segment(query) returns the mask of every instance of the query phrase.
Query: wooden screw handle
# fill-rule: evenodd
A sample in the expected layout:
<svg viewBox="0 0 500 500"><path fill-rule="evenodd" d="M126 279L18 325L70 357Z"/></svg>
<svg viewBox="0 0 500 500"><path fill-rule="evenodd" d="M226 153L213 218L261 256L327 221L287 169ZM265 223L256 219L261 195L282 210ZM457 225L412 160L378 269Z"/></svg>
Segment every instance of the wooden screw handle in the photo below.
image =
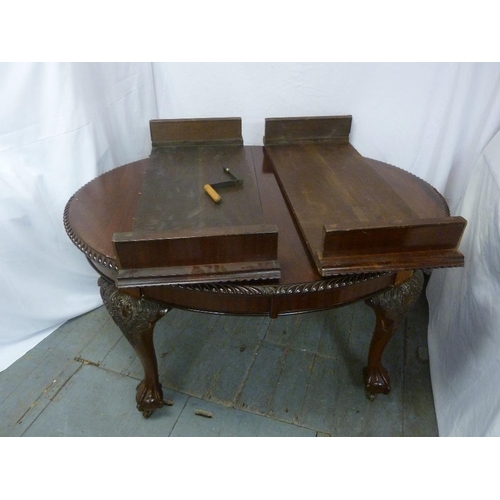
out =
<svg viewBox="0 0 500 500"><path fill-rule="evenodd" d="M219 194L214 190L210 184L205 184L204 187L205 192L208 194L215 203L219 203L221 202L221 198Z"/></svg>

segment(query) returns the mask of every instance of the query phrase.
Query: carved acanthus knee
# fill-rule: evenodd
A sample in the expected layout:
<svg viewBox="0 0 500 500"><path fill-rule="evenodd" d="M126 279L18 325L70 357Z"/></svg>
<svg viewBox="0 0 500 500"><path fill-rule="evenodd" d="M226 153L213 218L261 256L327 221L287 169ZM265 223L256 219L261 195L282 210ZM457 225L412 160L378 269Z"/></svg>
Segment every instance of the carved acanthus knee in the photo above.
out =
<svg viewBox="0 0 500 500"><path fill-rule="evenodd" d="M367 304L374 309L376 317L375 328L369 351L367 366L364 370L365 387L371 399L377 394L381 393L388 394L391 389L389 375L382 363L382 358L385 348L397 327L402 323L407 313L416 303L421 293L424 281L423 272L418 270L409 279L400 284L366 300Z"/></svg>
<svg viewBox="0 0 500 500"><path fill-rule="evenodd" d="M142 298L137 299L119 290L110 282L101 277L98 282L102 299L105 306L111 316L124 335L133 347L137 346L145 332L154 326L155 323L168 312L168 308L163 307L157 303Z"/></svg>
<svg viewBox="0 0 500 500"><path fill-rule="evenodd" d="M136 397L137 407L146 417L150 415L152 411L170 403L163 399L162 389L159 380L157 363L153 340L153 332L156 322L170 310L155 302L147 300L143 298L137 299L117 289L114 284L101 277L98 282L104 305L115 322L134 349L140 360L144 370L144 378L137 388Z"/></svg>

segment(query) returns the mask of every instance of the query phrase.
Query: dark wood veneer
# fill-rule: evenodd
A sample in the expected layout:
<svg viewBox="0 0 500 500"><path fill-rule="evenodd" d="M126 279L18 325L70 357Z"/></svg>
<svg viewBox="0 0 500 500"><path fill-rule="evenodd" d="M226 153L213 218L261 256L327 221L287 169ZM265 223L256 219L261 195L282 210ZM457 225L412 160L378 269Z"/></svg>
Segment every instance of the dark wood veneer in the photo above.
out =
<svg viewBox="0 0 500 500"><path fill-rule="evenodd" d="M265 150L298 227L320 274L325 277L344 273L367 272L375 270L397 271L415 268L415 263L424 268L463 265L463 257L458 248L466 223L462 217L450 217L448 213L431 213L421 200L415 202L415 193L407 192L406 188L415 181L409 175L403 176L408 184L395 183L395 177L386 180L379 169L372 167L373 163L364 159L348 141L350 126L350 117L290 118L266 120ZM424 193L420 187L419 196Z"/></svg>
<svg viewBox="0 0 500 500"><path fill-rule="evenodd" d="M278 234L275 224L265 224L254 174L253 159L241 145L241 119L205 119L201 120L153 120L151 126L153 147L150 162L145 171L132 231L114 233L113 240L118 262L119 274L116 282L119 287L128 287L202 282L271 279L280 278L280 266L277 258ZM224 189L220 206L204 194L204 186L227 176L226 170L232 172L242 183Z"/></svg>

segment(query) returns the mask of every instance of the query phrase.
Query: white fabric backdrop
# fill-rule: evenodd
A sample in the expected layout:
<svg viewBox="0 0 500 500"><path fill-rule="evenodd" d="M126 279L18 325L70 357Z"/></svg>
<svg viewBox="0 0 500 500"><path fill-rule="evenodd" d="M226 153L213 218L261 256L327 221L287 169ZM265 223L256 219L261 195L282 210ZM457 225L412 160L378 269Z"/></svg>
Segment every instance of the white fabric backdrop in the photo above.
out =
<svg viewBox="0 0 500 500"><path fill-rule="evenodd" d="M196 63L109 64L0 65L0 213L1 317L0 340L2 369L23 351L13 352L13 347L25 341L24 349L35 344L45 333L67 319L99 305L94 273L66 236L61 221L63 206L76 189L102 171L147 156L150 150L148 122L151 118L234 116L242 117L245 144L262 144L265 117L343 114L353 114L352 144L364 155L402 167L431 183L446 196L452 211L455 215L471 172L483 148L500 128L500 65L495 63Z"/></svg>
<svg viewBox="0 0 500 500"><path fill-rule="evenodd" d="M500 131L487 146L476 163L458 212L468 220L468 227L460 246L467 257L464 269L440 270L433 273L427 289L430 307L429 332L429 348L434 397L437 410L439 431L441 436L500 436L500 393L498 381L500 372L500 137Z"/></svg>
<svg viewBox="0 0 500 500"><path fill-rule="evenodd" d="M148 120L157 117L151 64L94 64L80 63L22 64L0 64L0 346L0 371L6 367L50 333L60 324L101 304L94 272L66 235L62 223L62 214L67 200L79 187L106 170L148 156L150 148Z"/></svg>

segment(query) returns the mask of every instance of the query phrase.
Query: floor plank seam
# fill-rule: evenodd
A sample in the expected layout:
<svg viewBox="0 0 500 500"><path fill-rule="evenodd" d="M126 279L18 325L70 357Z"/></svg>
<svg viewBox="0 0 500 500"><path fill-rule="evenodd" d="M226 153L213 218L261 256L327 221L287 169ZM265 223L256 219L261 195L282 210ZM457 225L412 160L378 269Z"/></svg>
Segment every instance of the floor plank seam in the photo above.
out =
<svg viewBox="0 0 500 500"><path fill-rule="evenodd" d="M40 412L26 428L21 434L21 436L24 436L35 422L40 418L48 406L53 402L55 398L66 385L73 377L77 373L80 371L83 365L81 364L63 383L49 399L49 402ZM36 400L32 404L24 414L16 423L16 425L21 423L22 419L28 414L30 410L38 404L38 403L49 390L52 385L56 382L58 377L63 374L67 367L71 363L67 363L64 370L62 370L58 376L42 391Z"/></svg>
<svg viewBox="0 0 500 500"><path fill-rule="evenodd" d="M5 397L0 401L0 405L4 404L12 395L15 395L18 389L22 384L24 380L20 379L19 380L19 381ZM31 374L35 371L37 367L34 367L30 372L25 378L29 378ZM0 373L0 380L2 378Z"/></svg>
<svg viewBox="0 0 500 500"><path fill-rule="evenodd" d="M287 358L290 351L289 347L284 347L283 354L280 360L280 368L275 387L274 388L268 405L269 411L265 414L272 418L273 418L274 412L274 404L277 390L280 383Z"/></svg>
<svg viewBox="0 0 500 500"><path fill-rule="evenodd" d="M93 367L106 372L114 374L119 376L123 376L140 382L142 379L133 375L130 373L125 373L121 371L114 370L100 364L95 363L91 362L92 363L82 363L82 365ZM171 390L175 390L177 389L173 389ZM168 386L167 387L170 389ZM177 391L180 392L182 391Z"/></svg>
<svg viewBox="0 0 500 500"><path fill-rule="evenodd" d="M204 395L204 400L211 400L213 396L213 392L215 389L217 384L221 377L225 364L225 362L228 357L228 353L234 345L235 343L239 343L238 335L233 335L231 340L225 348L221 358L219 360L219 366L216 373L213 376L211 382ZM214 329L216 324L215 322L213 327ZM238 328L234 328L233 330L238 330Z"/></svg>
<svg viewBox="0 0 500 500"><path fill-rule="evenodd" d="M168 437L171 437L173 432L177 425L181 417L186 409L188 403L191 398L191 396L189 396L186 400L183 407L179 413L168 435Z"/></svg>
<svg viewBox="0 0 500 500"><path fill-rule="evenodd" d="M114 343L102 357L101 361L99 361L99 365L102 365L110 354L116 347L122 339L123 338L123 334L118 329L119 337L118 335L115 343ZM113 322L113 325L117 328L115 324Z"/></svg>
<svg viewBox="0 0 500 500"><path fill-rule="evenodd" d="M259 340L254 350L251 363L250 363L240 384L238 388L231 404L233 408L239 408L238 404L239 405L242 393L247 382L251 371L254 365L260 350L265 338L265 334L262 339Z"/></svg>
<svg viewBox="0 0 500 500"><path fill-rule="evenodd" d="M290 425L315 432L323 432L323 431L304 425L299 424L295 423L272 416L268 414L263 414L257 411L253 411L246 408L233 407L232 408L236 410L244 412L248 414L259 416L264 418L268 418L277 422L285 424ZM215 404L219 404L219 403L211 401Z"/></svg>
<svg viewBox="0 0 500 500"><path fill-rule="evenodd" d="M312 374L316 361L317 357L315 356L314 355L308 374L308 376L304 393L304 397L302 402L298 413L300 419L301 418L302 419L304 415L304 406L306 402L307 398L306 397L309 390L310 382ZM318 429L317 432L319 432Z"/></svg>
<svg viewBox="0 0 500 500"><path fill-rule="evenodd" d="M253 411L245 407L237 407L232 404L225 404L221 402L210 400L210 401L200 397L191 395L187 393L182 393L189 396L181 412L181 414L184 410L188 400L192 398L200 399L214 405L232 409L243 412L247 414L270 419L277 422L307 430L318 433L318 432L323 433L325 432L320 430L309 426L291 422L287 420L281 419L271 415L267 414L263 414L257 411ZM213 414L213 418L217 418L217 414Z"/></svg>
<svg viewBox="0 0 500 500"><path fill-rule="evenodd" d="M13 428L14 428L18 425L21 425L25 417L33 408L37 406L40 400L43 395L43 391L31 404L26 410L18 419L15 423ZM50 385L47 387L50 388Z"/></svg>
<svg viewBox="0 0 500 500"><path fill-rule="evenodd" d="M294 351L298 352L309 353L313 355L326 360L327 359L331 360L338 361L346 360L346 355L341 353L336 353L333 355L325 354L315 350L311 350L299 347L290 346L282 343L271 340L264 339L262 343L266 343L278 347L282 347L288 351Z"/></svg>
<svg viewBox="0 0 500 500"><path fill-rule="evenodd" d="M74 375L80 371L84 363L80 363L80 366L71 374L69 378L66 379L51 397L49 398L51 402L55 399L60 392L67 384L73 377ZM66 364L69 365L70 363Z"/></svg>

